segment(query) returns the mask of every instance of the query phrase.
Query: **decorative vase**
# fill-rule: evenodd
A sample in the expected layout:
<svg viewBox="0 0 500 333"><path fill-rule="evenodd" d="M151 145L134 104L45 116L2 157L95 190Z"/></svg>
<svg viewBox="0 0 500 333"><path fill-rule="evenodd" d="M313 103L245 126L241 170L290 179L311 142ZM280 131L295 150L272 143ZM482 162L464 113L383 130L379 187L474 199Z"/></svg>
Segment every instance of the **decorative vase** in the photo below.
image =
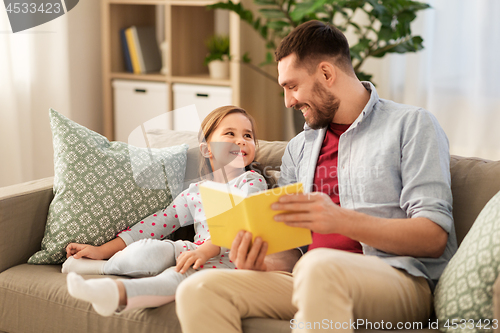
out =
<svg viewBox="0 0 500 333"><path fill-rule="evenodd" d="M213 79L228 79L229 77L229 60L227 57L223 60L214 60L209 63L208 64L210 76Z"/></svg>

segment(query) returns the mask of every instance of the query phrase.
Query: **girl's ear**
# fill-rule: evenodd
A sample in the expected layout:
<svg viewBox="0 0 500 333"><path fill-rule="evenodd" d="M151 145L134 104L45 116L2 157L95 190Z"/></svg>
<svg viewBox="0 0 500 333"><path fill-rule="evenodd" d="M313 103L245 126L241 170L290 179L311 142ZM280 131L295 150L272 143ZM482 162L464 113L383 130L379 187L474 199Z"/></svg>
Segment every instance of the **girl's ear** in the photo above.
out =
<svg viewBox="0 0 500 333"><path fill-rule="evenodd" d="M210 158L211 156L211 152L209 148L207 143L205 142L201 142L199 146L201 155L206 158Z"/></svg>

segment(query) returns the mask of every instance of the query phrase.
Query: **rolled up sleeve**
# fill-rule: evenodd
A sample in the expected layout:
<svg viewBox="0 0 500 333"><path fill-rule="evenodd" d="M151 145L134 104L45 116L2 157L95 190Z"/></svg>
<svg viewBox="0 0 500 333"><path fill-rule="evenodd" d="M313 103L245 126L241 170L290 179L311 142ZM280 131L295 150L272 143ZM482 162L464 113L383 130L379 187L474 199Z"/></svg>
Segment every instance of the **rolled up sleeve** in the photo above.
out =
<svg viewBox="0 0 500 333"><path fill-rule="evenodd" d="M404 132L402 140L401 159L402 190L400 200L400 205L409 218L416 217L425 217L439 225L449 233L453 224L450 167L449 169L450 158L447 138L434 116L425 110L421 109L416 113Z"/></svg>

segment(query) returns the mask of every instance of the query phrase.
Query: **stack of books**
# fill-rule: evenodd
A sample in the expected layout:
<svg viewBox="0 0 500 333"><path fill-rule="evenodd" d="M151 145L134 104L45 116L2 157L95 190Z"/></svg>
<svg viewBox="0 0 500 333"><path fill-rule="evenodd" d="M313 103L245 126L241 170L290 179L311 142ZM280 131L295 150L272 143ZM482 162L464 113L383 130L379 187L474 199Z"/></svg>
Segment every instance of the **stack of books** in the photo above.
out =
<svg viewBox="0 0 500 333"><path fill-rule="evenodd" d="M156 38L155 27L140 27L133 26L120 30L126 67L128 72L136 74L141 74L155 72L159 72L162 67L162 62L160 52Z"/></svg>

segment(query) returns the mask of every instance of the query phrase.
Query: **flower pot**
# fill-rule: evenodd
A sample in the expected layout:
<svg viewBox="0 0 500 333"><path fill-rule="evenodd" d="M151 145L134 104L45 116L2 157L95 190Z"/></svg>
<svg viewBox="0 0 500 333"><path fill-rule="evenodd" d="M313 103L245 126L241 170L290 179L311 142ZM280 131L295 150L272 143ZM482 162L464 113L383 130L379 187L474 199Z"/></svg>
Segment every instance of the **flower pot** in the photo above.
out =
<svg viewBox="0 0 500 333"><path fill-rule="evenodd" d="M220 60L214 60L209 63L208 64L210 76L213 79L228 79L229 77L229 61L230 60L226 59L222 61Z"/></svg>

